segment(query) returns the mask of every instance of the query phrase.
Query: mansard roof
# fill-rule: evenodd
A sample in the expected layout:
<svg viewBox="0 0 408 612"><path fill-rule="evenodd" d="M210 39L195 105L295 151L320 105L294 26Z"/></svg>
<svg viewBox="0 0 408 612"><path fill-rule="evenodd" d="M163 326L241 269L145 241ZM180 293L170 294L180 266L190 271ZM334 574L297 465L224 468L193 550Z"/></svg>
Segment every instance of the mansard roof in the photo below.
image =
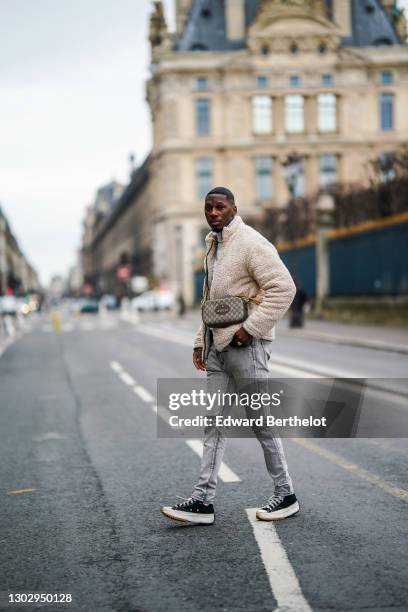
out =
<svg viewBox="0 0 408 612"><path fill-rule="evenodd" d="M245 48L245 39L233 41L227 39L224 9L224 0L193 0L191 11L183 32L177 44L177 51L230 51ZM342 38L342 46L362 47L366 46L399 45L400 41L392 25L380 0L351 0L352 33L350 37ZM247 27L254 21L260 0L245 0L245 20ZM326 0L328 17L332 12L333 0Z"/></svg>

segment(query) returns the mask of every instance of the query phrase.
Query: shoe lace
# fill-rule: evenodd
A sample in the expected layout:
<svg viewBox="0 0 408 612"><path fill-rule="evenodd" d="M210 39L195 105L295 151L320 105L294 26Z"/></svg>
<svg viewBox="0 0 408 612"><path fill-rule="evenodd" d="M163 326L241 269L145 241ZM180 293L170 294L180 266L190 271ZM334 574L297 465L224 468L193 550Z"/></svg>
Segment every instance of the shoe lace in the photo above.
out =
<svg viewBox="0 0 408 612"><path fill-rule="evenodd" d="M186 501L181 502L178 504L177 505L178 508L184 508L188 506L194 502L193 498L191 497L185 500Z"/></svg>
<svg viewBox="0 0 408 612"><path fill-rule="evenodd" d="M280 495L274 494L269 498L267 503L265 507L271 510L272 510L278 506L282 502L284 498Z"/></svg>

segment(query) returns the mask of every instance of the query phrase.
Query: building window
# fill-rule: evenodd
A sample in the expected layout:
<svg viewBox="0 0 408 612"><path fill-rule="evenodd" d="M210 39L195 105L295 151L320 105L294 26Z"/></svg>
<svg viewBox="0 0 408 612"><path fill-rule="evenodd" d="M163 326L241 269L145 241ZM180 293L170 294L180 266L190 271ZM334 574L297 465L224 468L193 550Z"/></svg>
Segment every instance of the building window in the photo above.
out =
<svg viewBox="0 0 408 612"><path fill-rule="evenodd" d="M321 75L321 85L324 86L332 86L333 84L333 76L330 74L325 74Z"/></svg>
<svg viewBox="0 0 408 612"><path fill-rule="evenodd" d="M252 100L253 128L254 133L259 134L264 134L271 133L272 129L272 99L268 96L255 96Z"/></svg>
<svg viewBox="0 0 408 612"><path fill-rule="evenodd" d="M208 88L208 82L207 78L203 77L198 77L196 80L196 89L199 91L206 91Z"/></svg>
<svg viewBox="0 0 408 612"><path fill-rule="evenodd" d="M289 86L292 87L297 87L299 86L301 81L299 76L295 75L291 75L290 77L289 75Z"/></svg>
<svg viewBox="0 0 408 612"><path fill-rule="evenodd" d="M393 94L389 93L381 93L380 96L380 122L382 130L392 130L394 126L394 98Z"/></svg>
<svg viewBox="0 0 408 612"><path fill-rule="evenodd" d="M213 180L212 179L213 172L212 165L212 159L208 157L203 157L196 160L196 172L197 194L198 199L202 200L207 194L211 189Z"/></svg>
<svg viewBox="0 0 408 612"><path fill-rule="evenodd" d="M265 76L257 76L256 84L258 89L264 89L268 87L268 78Z"/></svg>
<svg viewBox="0 0 408 612"><path fill-rule="evenodd" d="M286 130L289 133L299 133L304 132L304 99L302 95L297 95L293 94L285 97L285 108Z"/></svg>
<svg viewBox="0 0 408 612"><path fill-rule="evenodd" d="M197 134L200 136L204 136L209 135L210 131L210 103L209 99L202 98L195 100L196 108L196 124Z"/></svg>
<svg viewBox="0 0 408 612"><path fill-rule="evenodd" d="M297 45L298 44L293 43L290 47L289 51L290 51L291 54L295 55L299 53L299 49Z"/></svg>
<svg viewBox="0 0 408 612"><path fill-rule="evenodd" d="M325 154L320 156L320 178L319 182L321 187L327 187L336 183L337 179L337 159L336 155L332 154Z"/></svg>
<svg viewBox="0 0 408 612"><path fill-rule="evenodd" d="M320 54L325 54L327 50L327 47L325 43L321 43L318 48L319 55Z"/></svg>
<svg viewBox="0 0 408 612"><path fill-rule="evenodd" d="M256 170L256 197L257 201L269 199L272 197L272 156L258 156L255 158Z"/></svg>
<svg viewBox="0 0 408 612"><path fill-rule="evenodd" d="M383 85L388 85L393 84L394 80L393 73L390 71L382 71L380 77L380 83Z"/></svg>
<svg viewBox="0 0 408 612"><path fill-rule="evenodd" d="M318 97L318 127L320 132L332 132L336 131L337 127L337 111L336 98L335 94L320 94Z"/></svg>

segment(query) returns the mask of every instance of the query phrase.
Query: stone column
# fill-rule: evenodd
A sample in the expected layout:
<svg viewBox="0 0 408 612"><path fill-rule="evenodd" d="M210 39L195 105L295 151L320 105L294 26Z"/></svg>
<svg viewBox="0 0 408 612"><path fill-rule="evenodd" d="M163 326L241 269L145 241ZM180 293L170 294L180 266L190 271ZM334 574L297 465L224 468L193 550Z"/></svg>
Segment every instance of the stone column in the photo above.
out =
<svg viewBox="0 0 408 612"><path fill-rule="evenodd" d="M329 244L328 236L332 228L334 204L333 198L328 194L323 194L316 203L318 218L316 250L316 316L321 319L322 315L324 300L329 296L330 288L330 277Z"/></svg>
<svg viewBox="0 0 408 612"><path fill-rule="evenodd" d="M285 120L284 97L273 97L273 131L278 141L282 141L284 137L285 133Z"/></svg>

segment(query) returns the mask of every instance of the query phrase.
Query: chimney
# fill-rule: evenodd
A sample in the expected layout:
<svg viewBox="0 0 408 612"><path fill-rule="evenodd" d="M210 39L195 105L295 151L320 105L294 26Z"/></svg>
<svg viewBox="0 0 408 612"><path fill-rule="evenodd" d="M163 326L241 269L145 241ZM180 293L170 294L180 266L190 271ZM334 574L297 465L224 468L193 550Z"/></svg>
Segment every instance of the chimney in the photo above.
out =
<svg viewBox="0 0 408 612"><path fill-rule="evenodd" d="M225 17L227 38L230 40L239 40L245 38L245 0L225 0Z"/></svg>
<svg viewBox="0 0 408 612"><path fill-rule="evenodd" d="M340 32L341 36L346 37L351 36L352 32L351 11L351 0L334 0L333 5L333 19L336 24L340 27Z"/></svg>

